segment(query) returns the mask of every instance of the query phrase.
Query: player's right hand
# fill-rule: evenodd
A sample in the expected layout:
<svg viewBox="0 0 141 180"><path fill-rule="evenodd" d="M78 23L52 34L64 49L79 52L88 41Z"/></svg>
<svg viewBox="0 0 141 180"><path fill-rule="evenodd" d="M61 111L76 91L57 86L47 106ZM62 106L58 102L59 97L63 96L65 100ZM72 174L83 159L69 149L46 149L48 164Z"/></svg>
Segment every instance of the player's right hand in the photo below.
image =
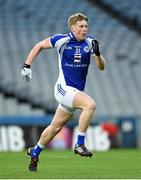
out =
<svg viewBox="0 0 141 180"><path fill-rule="evenodd" d="M30 81L30 80L32 77L32 71L30 67L31 66L25 63L24 64L22 67L21 74L21 79L25 81Z"/></svg>

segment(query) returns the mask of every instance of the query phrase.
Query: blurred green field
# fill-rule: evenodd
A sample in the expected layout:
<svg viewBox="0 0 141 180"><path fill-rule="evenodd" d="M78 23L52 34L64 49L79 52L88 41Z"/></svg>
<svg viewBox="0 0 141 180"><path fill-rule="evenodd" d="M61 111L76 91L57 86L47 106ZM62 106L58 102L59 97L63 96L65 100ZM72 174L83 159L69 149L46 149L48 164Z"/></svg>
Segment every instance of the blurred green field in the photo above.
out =
<svg viewBox="0 0 141 180"><path fill-rule="evenodd" d="M83 158L79 156L74 154L71 150L44 150L40 157L39 167L37 172L29 172L27 168L28 161L28 157L26 156L26 152L15 153L1 152L0 155L0 178L3 179L100 179L98 178L107 179L111 178L114 179L137 179L141 178L141 149L114 149L107 152L96 152L92 158Z"/></svg>

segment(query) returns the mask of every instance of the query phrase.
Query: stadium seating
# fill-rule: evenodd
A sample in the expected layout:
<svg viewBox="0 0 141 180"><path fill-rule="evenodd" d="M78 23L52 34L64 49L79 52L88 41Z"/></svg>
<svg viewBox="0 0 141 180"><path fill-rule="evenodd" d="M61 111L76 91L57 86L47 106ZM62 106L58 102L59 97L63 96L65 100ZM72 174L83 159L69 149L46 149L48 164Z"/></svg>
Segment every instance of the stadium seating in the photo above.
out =
<svg viewBox="0 0 141 180"><path fill-rule="evenodd" d="M141 29L141 10L140 12L141 6L141 2L138 0L134 0L136 1L130 0L126 1L120 0L113 1L109 0L96 0L94 1L106 8L110 11L111 11L115 14L122 18L127 22L131 23L138 28Z"/></svg>
<svg viewBox="0 0 141 180"><path fill-rule="evenodd" d="M43 115L41 116L45 115L45 112L40 108L33 108L29 105L31 104L24 103L20 103L15 99L11 97L4 97L3 94L0 93L0 116L12 116L10 115L17 116L28 116L26 115L30 116Z"/></svg>
<svg viewBox="0 0 141 180"><path fill-rule="evenodd" d="M117 115L141 115L140 109L141 105L140 96L141 89L140 68L140 60L141 37L136 31L130 29L125 25L121 24L118 20L96 7L86 0L73 0L69 1L63 0L42 0L41 2L37 0L22 0L16 1L0 0L0 60L1 64L0 69L0 90L3 95L11 96L10 103L1 103L0 106L1 111L0 115L9 114L9 110L2 110L2 106L11 107L15 109L14 112L20 112L15 108L19 108L14 101L16 101L24 103L23 112L21 107L20 114L28 113L30 114L34 110L28 107L30 106L40 108L41 112L37 110L37 113L54 112L57 105L53 93L53 88L58 76L58 69L57 54L54 49L44 50L38 57L32 66L33 74L33 80L29 83L21 82L20 75L21 67L27 55L32 47L39 41L49 36L51 36L57 33L66 33L69 31L66 24L70 14L77 12L83 12L89 16L89 33L95 36L100 41L102 53L106 59L106 71L100 72L92 61L91 64L87 82L86 91L97 101L97 115L108 115L112 116ZM6 98L2 97L2 102L7 102ZM105 0L104 3L116 2ZM123 9L130 3L125 3ZM128 17L129 11L124 11Z"/></svg>

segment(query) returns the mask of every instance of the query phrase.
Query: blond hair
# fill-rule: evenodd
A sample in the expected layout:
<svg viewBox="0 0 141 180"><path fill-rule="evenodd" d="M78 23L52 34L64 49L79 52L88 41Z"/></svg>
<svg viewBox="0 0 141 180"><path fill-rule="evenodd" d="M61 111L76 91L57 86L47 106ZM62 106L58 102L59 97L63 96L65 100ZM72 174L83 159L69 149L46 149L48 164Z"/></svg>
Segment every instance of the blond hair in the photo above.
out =
<svg viewBox="0 0 141 180"><path fill-rule="evenodd" d="M85 15L81 13L77 13L72 15L68 18L68 22L69 28L73 25L76 24L77 21L82 21L83 20L87 22L88 22L88 17Z"/></svg>

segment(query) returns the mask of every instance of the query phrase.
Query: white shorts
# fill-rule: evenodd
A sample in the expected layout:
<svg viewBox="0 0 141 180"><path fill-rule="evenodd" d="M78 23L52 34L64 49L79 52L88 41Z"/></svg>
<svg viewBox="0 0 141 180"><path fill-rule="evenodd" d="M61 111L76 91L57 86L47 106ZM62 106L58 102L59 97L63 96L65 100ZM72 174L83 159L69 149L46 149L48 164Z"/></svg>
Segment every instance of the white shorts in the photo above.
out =
<svg viewBox="0 0 141 180"><path fill-rule="evenodd" d="M77 92L81 92L75 88L74 88L70 86L63 85L58 83L56 83L54 90L54 95L56 99L59 104L59 107L63 109L64 111L69 113L72 114L74 113L74 109L72 104L73 100L74 97Z"/></svg>

